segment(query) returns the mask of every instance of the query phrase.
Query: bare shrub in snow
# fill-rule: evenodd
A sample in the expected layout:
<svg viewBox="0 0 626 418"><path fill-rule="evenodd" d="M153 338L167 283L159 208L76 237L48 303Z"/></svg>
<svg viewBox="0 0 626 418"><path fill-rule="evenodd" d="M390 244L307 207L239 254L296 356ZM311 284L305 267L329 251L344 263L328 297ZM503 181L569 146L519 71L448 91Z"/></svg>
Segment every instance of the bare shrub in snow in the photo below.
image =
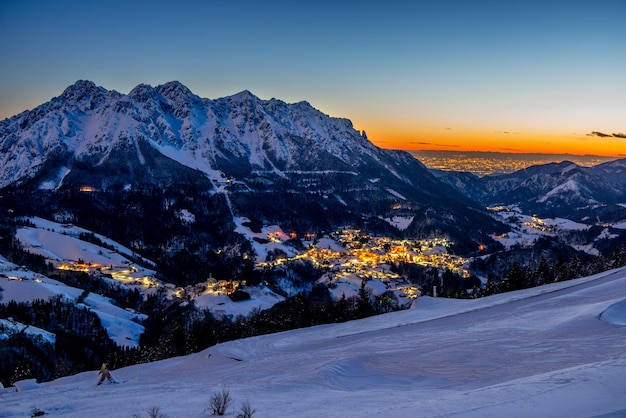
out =
<svg viewBox="0 0 626 418"><path fill-rule="evenodd" d="M164 413L162 413L159 407L153 406L147 410L147 417L150 418L170 418ZM141 418L143 417L139 414L133 414L132 418Z"/></svg>
<svg viewBox="0 0 626 418"><path fill-rule="evenodd" d="M256 410L251 407L250 403L247 399L242 405L240 410L236 417L237 418L252 418Z"/></svg>
<svg viewBox="0 0 626 418"><path fill-rule="evenodd" d="M222 390L211 395L209 407L211 414L215 416L223 416L225 413L228 407L232 402L232 398L228 390L222 388Z"/></svg>

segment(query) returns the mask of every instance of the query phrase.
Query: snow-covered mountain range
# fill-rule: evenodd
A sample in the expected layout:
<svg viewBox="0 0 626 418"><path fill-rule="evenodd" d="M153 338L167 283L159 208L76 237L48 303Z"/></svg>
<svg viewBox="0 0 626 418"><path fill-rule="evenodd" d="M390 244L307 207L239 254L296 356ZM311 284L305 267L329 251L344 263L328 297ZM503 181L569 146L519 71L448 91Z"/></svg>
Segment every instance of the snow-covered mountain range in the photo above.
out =
<svg viewBox="0 0 626 418"><path fill-rule="evenodd" d="M5 120L0 125L1 166L0 187L29 180L41 175L46 175L48 182L39 186L59 188L79 163L87 163L96 169L111 160L116 152L125 151L128 166L147 165L146 145L184 166L201 171L209 177L263 175L286 178L293 174L305 175L308 171L322 174L339 173L351 176L362 174L365 167L373 165L387 173L378 173L372 180L382 175L391 175L411 183L408 175L398 171L398 161L413 162L409 155L382 150L376 147L346 119L333 118L323 114L306 102L291 104L275 99L262 100L247 91L216 100L201 99L177 81L154 87L142 84L136 87L127 95L105 90L88 81L78 81L48 103ZM55 157L59 160L54 165L57 173L45 172ZM100 189L103 184L93 184Z"/></svg>
<svg viewBox="0 0 626 418"><path fill-rule="evenodd" d="M340 224L401 217L416 220L405 228L409 234L430 234L444 230L470 248L476 248L473 242L489 241L489 233L502 228L481 207L436 177L409 153L378 148L348 120L328 116L304 102L289 104L277 99L262 100L247 91L215 100L198 97L177 81L154 87L142 84L126 95L104 89L88 81L79 81L47 103L0 122L0 187L54 193L66 190L86 190L108 192L189 187L224 198L231 213L278 224L298 212L306 228L319 229L320 222L306 217L321 217L324 229ZM58 219L58 213L38 214L45 217Z"/></svg>

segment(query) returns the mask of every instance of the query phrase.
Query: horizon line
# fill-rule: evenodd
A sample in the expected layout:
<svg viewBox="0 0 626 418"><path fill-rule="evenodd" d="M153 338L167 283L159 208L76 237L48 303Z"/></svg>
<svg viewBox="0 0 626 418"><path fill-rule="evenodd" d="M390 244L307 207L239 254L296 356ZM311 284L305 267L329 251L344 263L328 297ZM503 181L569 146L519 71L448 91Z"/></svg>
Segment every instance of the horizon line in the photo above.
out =
<svg viewBox="0 0 626 418"><path fill-rule="evenodd" d="M613 158L617 159L626 158L626 155L608 155L586 154L578 154L563 152L546 153L544 152L515 151L490 151L468 150L457 150L435 149L399 149L410 153L431 152L458 153L494 154L499 154L528 155L560 156L588 157L591 158Z"/></svg>

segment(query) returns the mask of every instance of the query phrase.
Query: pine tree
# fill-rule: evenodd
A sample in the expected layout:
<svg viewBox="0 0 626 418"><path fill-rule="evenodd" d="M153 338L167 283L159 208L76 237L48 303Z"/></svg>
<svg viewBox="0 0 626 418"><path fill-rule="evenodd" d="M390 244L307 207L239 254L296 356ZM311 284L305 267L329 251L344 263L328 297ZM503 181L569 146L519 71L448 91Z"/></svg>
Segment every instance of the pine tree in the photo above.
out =
<svg viewBox="0 0 626 418"><path fill-rule="evenodd" d="M542 256L536 269L534 275L535 285L539 286L544 284L553 282L554 278L546 259Z"/></svg>
<svg viewBox="0 0 626 418"><path fill-rule="evenodd" d="M506 275L504 281L504 291L511 291L518 290L530 287L529 276L525 270L518 264L514 263L510 270Z"/></svg>
<svg viewBox="0 0 626 418"><path fill-rule="evenodd" d="M357 299L356 316L358 318L363 318L372 315L373 311L370 299L370 293L366 287L366 281L362 279Z"/></svg>
<svg viewBox="0 0 626 418"><path fill-rule="evenodd" d="M489 296L501 293L500 284L499 282L495 280L494 276L491 274L489 274L485 285L481 292L482 296Z"/></svg>
<svg viewBox="0 0 626 418"><path fill-rule="evenodd" d="M350 307L344 292L339 300L335 305L335 321L340 322L347 320L351 317Z"/></svg>
<svg viewBox="0 0 626 418"><path fill-rule="evenodd" d="M570 262L567 271L567 279L565 280L570 280L579 277L581 277L581 264L579 259L577 255L575 254L574 253Z"/></svg>
<svg viewBox="0 0 626 418"><path fill-rule="evenodd" d="M618 268L622 267L626 265L626 246L616 246L613 250L609 263L610 263L610 268Z"/></svg>
<svg viewBox="0 0 626 418"><path fill-rule="evenodd" d="M554 265L552 271L553 269L554 275L554 281L557 282L567 280L567 273L565 261L562 256L559 256Z"/></svg>

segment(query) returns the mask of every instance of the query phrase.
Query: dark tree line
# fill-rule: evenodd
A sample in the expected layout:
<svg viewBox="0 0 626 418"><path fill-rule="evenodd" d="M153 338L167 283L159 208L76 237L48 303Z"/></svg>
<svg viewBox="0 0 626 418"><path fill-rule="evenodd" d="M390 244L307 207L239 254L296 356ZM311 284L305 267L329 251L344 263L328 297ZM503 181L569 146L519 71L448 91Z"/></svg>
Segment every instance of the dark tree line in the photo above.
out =
<svg viewBox="0 0 626 418"><path fill-rule="evenodd" d="M182 307L177 304L163 310L163 306L169 302L155 296L151 297L155 310L150 315L152 324L145 324L146 330L141 339L140 361L152 361L179 355L184 355L204 349L215 344L242 338L323 324L343 322L399 309L398 300L391 291L379 296L372 296L366 288L366 281L364 281L357 296L349 298L343 297L337 301L332 299L327 287L323 285L314 286L311 291L299 293L265 310L256 310L246 316L228 317L216 317L207 311L200 312L190 306Z"/></svg>
<svg viewBox="0 0 626 418"><path fill-rule="evenodd" d="M9 338L0 344L0 381L7 386L24 377L24 369L30 370L30 377L43 381L96 368L109 354L117 349L116 345L110 340L97 315L87 308L64 302L60 296L46 301L38 300L27 303L19 303L12 301L0 305L0 318L11 318L18 323L46 330L56 335L54 345L41 338L30 336L27 330L21 329L18 333L8 334Z"/></svg>
<svg viewBox="0 0 626 418"><path fill-rule="evenodd" d="M570 280L595 274L608 270L626 266L626 246L617 246L608 254L602 254L589 259L583 262L575 253L567 261L562 257L558 257L553 263L549 263L545 258L541 257L535 265L523 265L515 262L503 277L497 277L489 274L486 284L481 288L472 293L473 297L486 296L511 291L529 288L551 283Z"/></svg>

